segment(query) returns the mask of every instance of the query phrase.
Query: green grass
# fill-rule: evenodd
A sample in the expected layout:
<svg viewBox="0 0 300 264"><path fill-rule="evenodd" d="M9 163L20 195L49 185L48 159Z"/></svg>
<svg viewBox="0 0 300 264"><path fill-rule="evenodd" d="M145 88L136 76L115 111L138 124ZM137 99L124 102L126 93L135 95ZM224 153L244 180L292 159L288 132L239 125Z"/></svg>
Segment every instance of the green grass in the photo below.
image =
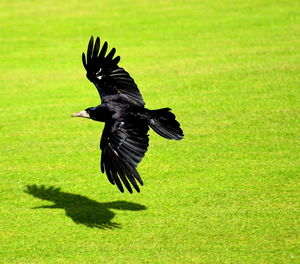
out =
<svg viewBox="0 0 300 264"><path fill-rule="evenodd" d="M300 263L299 249L300 101L300 37L300 0L261 0L127 1L123 0L107 1L22 1L14 0L1 2L0 123L1 138L0 199L1 230L0 245L0 263L228 263ZM80 56L92 34L108 40L122 58L120 63L135 79L149 108L172 107L186 135L183 141L168 141L150 132L150 149L138 169L145 183L140 194L121 194L99 171L99 137L104 125L89 120L68 118L71 114L99 103L97 91L86 79Z"/></svg>

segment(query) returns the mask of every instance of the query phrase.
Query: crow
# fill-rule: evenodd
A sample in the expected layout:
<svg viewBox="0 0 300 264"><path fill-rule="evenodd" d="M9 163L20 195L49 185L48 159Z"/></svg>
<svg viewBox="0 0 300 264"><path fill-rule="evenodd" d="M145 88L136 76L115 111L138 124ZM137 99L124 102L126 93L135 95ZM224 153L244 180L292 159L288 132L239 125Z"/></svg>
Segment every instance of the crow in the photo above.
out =
<svg viewBox="0 0 300 264"><path fill-rule="evenodd" d="M164 138L178 140L182 139L184 135L179 123L176 119L170 108L164 108L156 110L150 110L144 107L145 104L137 86L133 79L125 69L118 66L120 60L120 56L114 57L116 49L112 48L107 55L108 45L106 41L100 47L100 39L98 36L95 41L93 36L90 37L86 55L82 52L82 59L83 65L86 70L86 76L96 87L100 96L101 104L73 114L72 117L80 117L87 118L105 123L100 142L100 149L102 150L100 166L102 173L106 172L107 178L113 185L117 185L118 188L123 194L124 190L123 184L131 194L132 192L132 185L137 192L141 192L138 183L143 186L143 182L136 168L147 151L149 141L148 134L149 126L158 134Z"/></svg>

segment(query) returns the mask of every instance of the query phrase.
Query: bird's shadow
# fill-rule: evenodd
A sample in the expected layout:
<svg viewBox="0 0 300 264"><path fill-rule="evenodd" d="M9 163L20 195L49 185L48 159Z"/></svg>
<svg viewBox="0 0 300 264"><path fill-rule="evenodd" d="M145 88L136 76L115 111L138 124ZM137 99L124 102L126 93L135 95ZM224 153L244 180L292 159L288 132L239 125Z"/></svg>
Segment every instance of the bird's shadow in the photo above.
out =
<svg viewBox="0 0 300 264"><path fill-rule="evenodd" d="M43 185L38 186L36 185L27 185L24 192L32 195L43 200L51 201L55 204L51 205L45 205L33 208L34 209L39 209L43 208L52 209L64 209L67 216L71 218L76 224L82 224L88 227L93 228L106 229L121 228L120 224L112 222L113 217L114 219L115 213L109 209L126 210L135 211L144 210L148 209L144 205L123 201L117 201L105 203L100 203L96 201L81 195L63 192L58 188L53 187L55 186L46 187Z"/></svg>

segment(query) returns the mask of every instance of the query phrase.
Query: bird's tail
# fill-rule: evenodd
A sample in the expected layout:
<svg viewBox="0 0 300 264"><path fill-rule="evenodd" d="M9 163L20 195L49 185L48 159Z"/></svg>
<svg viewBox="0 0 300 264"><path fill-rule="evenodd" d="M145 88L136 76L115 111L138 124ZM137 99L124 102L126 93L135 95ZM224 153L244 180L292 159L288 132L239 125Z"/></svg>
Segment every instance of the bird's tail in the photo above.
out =
<svg viewBox="0 0 300 264"><path fill-rule="evenodd" d="M156 133L165 138L178 140L182 139L184 135L179 123L176 119L175 115L171 112L170 113L171 108L161 108L163 109L153 110L149 110L149 125Z"/></svg>

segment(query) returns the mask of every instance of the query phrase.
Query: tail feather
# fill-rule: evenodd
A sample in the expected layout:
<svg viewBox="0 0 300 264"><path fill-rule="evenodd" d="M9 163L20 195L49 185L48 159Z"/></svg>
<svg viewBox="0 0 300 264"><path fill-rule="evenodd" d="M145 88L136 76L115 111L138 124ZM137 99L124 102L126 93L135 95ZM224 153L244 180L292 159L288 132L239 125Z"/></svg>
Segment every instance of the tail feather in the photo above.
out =
<svg viewBox="0 0 300 264"><path fill-rule="evenodd" d="M176 119L175 115L171 112L170 113L171 108L161 108L163 109L153 110L149 110L150 112L150 116L149 125L156 133L165 138L178 140L182 139L184 135L179 123Z"/></svg>

